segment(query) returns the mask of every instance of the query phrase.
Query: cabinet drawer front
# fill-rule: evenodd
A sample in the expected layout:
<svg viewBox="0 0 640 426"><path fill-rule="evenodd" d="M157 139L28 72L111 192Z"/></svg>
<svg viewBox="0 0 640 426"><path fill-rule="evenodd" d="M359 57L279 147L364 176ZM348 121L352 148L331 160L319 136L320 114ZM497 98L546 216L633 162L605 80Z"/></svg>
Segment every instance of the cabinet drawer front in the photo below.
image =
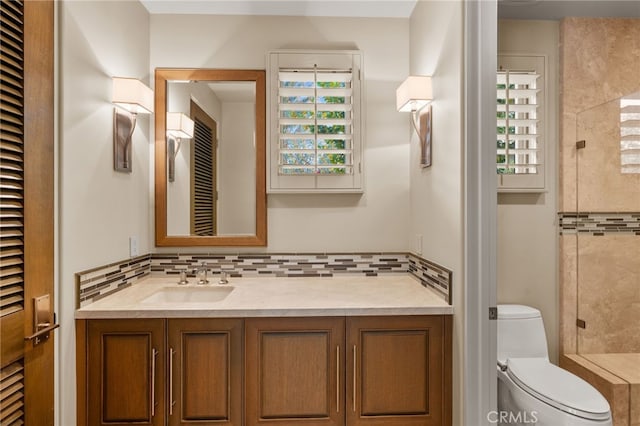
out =
<svg viewBox="0 0 640 426"><path fill-rule="evenodd" d="M443 316L417 316L415 317L353 317L347 319L347 340L348 358L346 363L347 377L347 424L352 425L381 425L394 426L423 425L440 425L443 417L443 372L444 364L443 341Z"/></svg>
<svg viewBox="0 0 640 426"><path fill-rule="evenodd" d="M246 373L247 425L267 424L274 425L291 425L300 422L310 425L340 425L343 420L343 392L338 390L342 383L340 366L343 356L344 322L343 318L308 318L302 319L289 318L285 319L260 319L246 320Z"/></svg>
<svg viewBox="0 0 640 426"><path fill-rule="evenodd" d="M164 405L164 384L162 367L164 363L164 320L148 321L141 325L135 321L119 320L95 320L88 323L88 407L89 425L120 425L134 423L142 425L151 425L162 424Z"/></svg>
<svg viewBox="0 0 640 426"><path fill-rule="evenodd" d="M169 425L230 425L241 426L242 388L242 334L243 320L199 319L195 320L185 319L172 319L168 321L169 349L168 356L172 358L169 362L170 385L172 389L169 394Z"/></svg>
<svg viewBox="0 0 640 426"><path fill-rule="evenodd" d="M356 359L360 360L361 385L360 389L361 401L361 412L363 416L416 415L425 415L429 413L429 374L428 357L430 341L430 333L428 329L420 330L396 330L392 331L378 330L362 330L360 338L361 342L360 355L356 354Z"/></svg>

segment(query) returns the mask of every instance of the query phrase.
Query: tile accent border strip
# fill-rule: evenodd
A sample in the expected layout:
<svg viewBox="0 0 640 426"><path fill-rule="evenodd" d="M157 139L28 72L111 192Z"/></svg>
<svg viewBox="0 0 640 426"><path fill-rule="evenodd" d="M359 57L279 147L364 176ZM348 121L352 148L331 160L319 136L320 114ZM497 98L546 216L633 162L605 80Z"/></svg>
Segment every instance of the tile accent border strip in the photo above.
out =
<svg viewBox="0 0 640 426"><path fill-rule="evenodd" d="M76 308L82 307L89 304L129 286L150 274L151 254L145 255L86 270L75 274L76 280Z"/></svg>
<svg viewBox="0 0 640 426"><path fill-rule="evenodd" d="M627 212L623 213L613 212L558 212L559 224L559 231L560 235L565 235L586 234L594 236L601 236L614 233L619 234L628 234L640 236L640 212Z"/></svg>
<svg viewBox="0 0 640 426"><path fill-rule="evenodd" d="M194 269L204 261L214 276L222 271L227 271L231 277L255 277L259 276L282 277L331 277L337 275L356 275L373 276L393 274L405 275L409 273L425 286L434 290L451 304L451 293L452 271L413 254L403 253L312 253L218 254L196 253L189 254L175 253L155 253L76 273L77 307L82 307L129 286L138 280L149 275L158 276L177 276L181 270L187 270L190 277L194 277Z"/></svg>
<svg viewBox="0 0 640 426"><path fill-rule="evenodd" d="M452 280L453 272L435 263L413 254L408 254L409 266L409 272L421 282L423 286L429 287L437 292L451 305L452 303Z"/></svg>
<svg viewBox="0 0 640 426"><path fill-rule="evenodd" d="M338 274L361 274L367 276L376 276L380 274L399 273L408 273L408 261L406 253L353 253L337 254L327 253L299 254L219 254L197 254L153 254L151 261L151 272L177 276L181 270L187 269L189 277L195 276L193 270L204 261L214 276L222 271L228 271L231 277L249 277L264 276L287 277L331 277Z"/></svg>

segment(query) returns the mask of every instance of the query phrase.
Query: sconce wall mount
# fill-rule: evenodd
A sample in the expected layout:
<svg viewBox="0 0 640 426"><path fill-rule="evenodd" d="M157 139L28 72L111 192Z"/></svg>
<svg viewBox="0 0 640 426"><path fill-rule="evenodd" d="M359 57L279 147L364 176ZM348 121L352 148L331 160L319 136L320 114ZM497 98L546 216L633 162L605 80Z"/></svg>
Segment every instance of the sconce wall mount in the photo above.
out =
<svg viewBox="0 0 640 426"><path fill-rule="evenodd" d="M421 149L421 167L427 167L431 166L431 144L432 122L432 112L430 103L433 99L431 76L409 76L398 88L396 92L396 103L398 112L411 112L412 115L411 120L413 127L420 141Z"/></svg>
<svg viewBox="0 0 640 426"><path fill-rule="evenodd" d="M194 135L194 121L183 113L175 112L167 112L166 119L167 148L168 170L168 178L169 182L173 182L175 179L175 160L181 145L182 139L191 139Z"/></svg>
<svg viewBox="0 0 640 426"><path fill-rule="evenodd" d="M115 105L114 110L114 138L113 142L114 152L114 170L121 172L132 173L132 153L131 140L136 124L138 113L144 113L149 114L153 113L153 91L139 80L131 78L112 77L113 84L112 103Z"/></svg>

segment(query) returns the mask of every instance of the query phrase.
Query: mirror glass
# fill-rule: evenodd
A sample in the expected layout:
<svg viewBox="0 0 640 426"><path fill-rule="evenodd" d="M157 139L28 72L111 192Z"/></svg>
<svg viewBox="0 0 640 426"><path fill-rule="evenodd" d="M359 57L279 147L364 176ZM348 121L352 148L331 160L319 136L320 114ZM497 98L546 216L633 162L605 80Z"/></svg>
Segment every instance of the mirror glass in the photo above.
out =
<svg viewBox="0 0 640 426"><path fill-rule="evenodd" d="M266 245L266 222L264 170L264 71L222 70L156 70L156 245L182 246L195 245ZM178 139L166 136L166 112L183 113L194 121L194 137ZM165 90L157 90L160 85Z"/></svg>

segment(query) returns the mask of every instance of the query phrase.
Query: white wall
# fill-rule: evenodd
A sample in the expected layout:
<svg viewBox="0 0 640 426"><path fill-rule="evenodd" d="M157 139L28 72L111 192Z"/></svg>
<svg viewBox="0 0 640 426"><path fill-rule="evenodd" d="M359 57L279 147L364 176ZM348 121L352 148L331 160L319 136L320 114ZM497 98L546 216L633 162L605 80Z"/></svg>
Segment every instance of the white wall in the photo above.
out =
<svg viewBox="0 0 640 426"><path fill-rule="evenodd" d="M365 195L268 195L268 251L402 251L408 248L409 199L408 180L408 117L395 111L395 90L408 74L409 56L409 27L407 19L379 18L375 19L180 15L152 15L151 20L151 71L157 67L174 67L264 69L266 51L285 48L360 49L364 55L365 95ZM334 223L330 227L308 226L321 221Z"/></svg>
<svg viewBox="0 0 640 426"><path fill-rule="evenodd" d="M59 44L61 75L59 99L60 116L59 155L60 220L59 229L60 290L58 295L60 331L57 335L60 351L58 355L60 407L56 410L59 416L59 424L64 426L76 424L75 338L74 327L75 295L75 272L125 259L129 256L128 236L138 236L140 253L148 253L152 248L149 193L150 159L149 117L140 116L133 138L133 173L117 173L113 169L112 141L113 129L113 106L111 102L112 76L135 77L149 84L149 14L139 2L117 1L58 1L60 24Z"/></svg>
<svg viewBox="0 0 640 426"><path fill-rule="evenodd" d="M498 31L498 53L540 54L547 55L548 63L546 68L547 102L545 138L546 148L546 192L541 194L498 194L498 233L497 246L498 250L497 275L498 303L515 303L533 306L541 310L545 325L551 361L557 362L559 341L559 296L557 272L558 245L557 214L556 202L557 192L558 110L559 94L558 87L559 21L500 20Z"/></svg>
<svg viewBox="0 0 640 426"><path fill-rule="evenodd" d="M419 165L420 154L418 140L413 129L407 126L404 131L405 139L411 139L410 172L410 211L409 248L424 257L453 270L453 303L455 307L453 349L453 425L462 424L462 397L463 383L462 370L464 309L463 278L463 143L462 134L463 24L463 9L461 1L419 1L411 17L410 46L411 74L432 76L433 93L432 114L432 167L423 169ZM418 236L422 236L423 242L421 251L417 243ZM404 116L407 123L410 117Z"/></svg>
<svg viewBox="0 0 640 426"><path fill-rule="evenodd" d="M412 248L416 233L424 236L422 255L453 270L456 313L454 345L454 424L459 424L461 408L461 322L463 311L462 276L462 159L461 144L462 2L419 2L411 19L379 19L168 15L149 15L137 1L62 1L60 7L61 92L60 167L60 323L60 425L75 425L75 341L73 322L75 306L74 272L128 258L128 236L138 235L141 254L155 250L153 245L152 118L140 117L134 137L133 174L115 173L112 168L112 109L110 102L112 76L137 77L150 84L155 67L189 67L265 69L265 52L283 48L360 49L364 55L365 133L365 195L269 195L268 204L269 251L403 251ZM434 75L434 166L424 171L418 167L418 155L408 116L395 110L395 90L410 72ZM335 224L329 227L308 226L321 221Z"/></svg>
<svg viewBox="0 0 640 426"><path fill-rule="evenodd" d="M173 182L167 182L167 235L190 235L191 225L191 154L193 139L183 139L175 160L175 173ZM189 116L192 100L211 117L219 123L222 118L222 104L213 91L205 83L192 82L188 83L170 83L167 92L167 112L181 112ZM150 177L153 185L153 176Z"/></svg>
<svg viewBox="0 0 640 426"><path fill-rule="evenodd" d="M218 235L255 235L256 228L255 197L256 184L253 178L256 172L255 127L249 124L255 121L255 102L223 102L222 106L223 114L223 120L219 123L218 174L218 186L219 190L218 207Z"/></svg>

